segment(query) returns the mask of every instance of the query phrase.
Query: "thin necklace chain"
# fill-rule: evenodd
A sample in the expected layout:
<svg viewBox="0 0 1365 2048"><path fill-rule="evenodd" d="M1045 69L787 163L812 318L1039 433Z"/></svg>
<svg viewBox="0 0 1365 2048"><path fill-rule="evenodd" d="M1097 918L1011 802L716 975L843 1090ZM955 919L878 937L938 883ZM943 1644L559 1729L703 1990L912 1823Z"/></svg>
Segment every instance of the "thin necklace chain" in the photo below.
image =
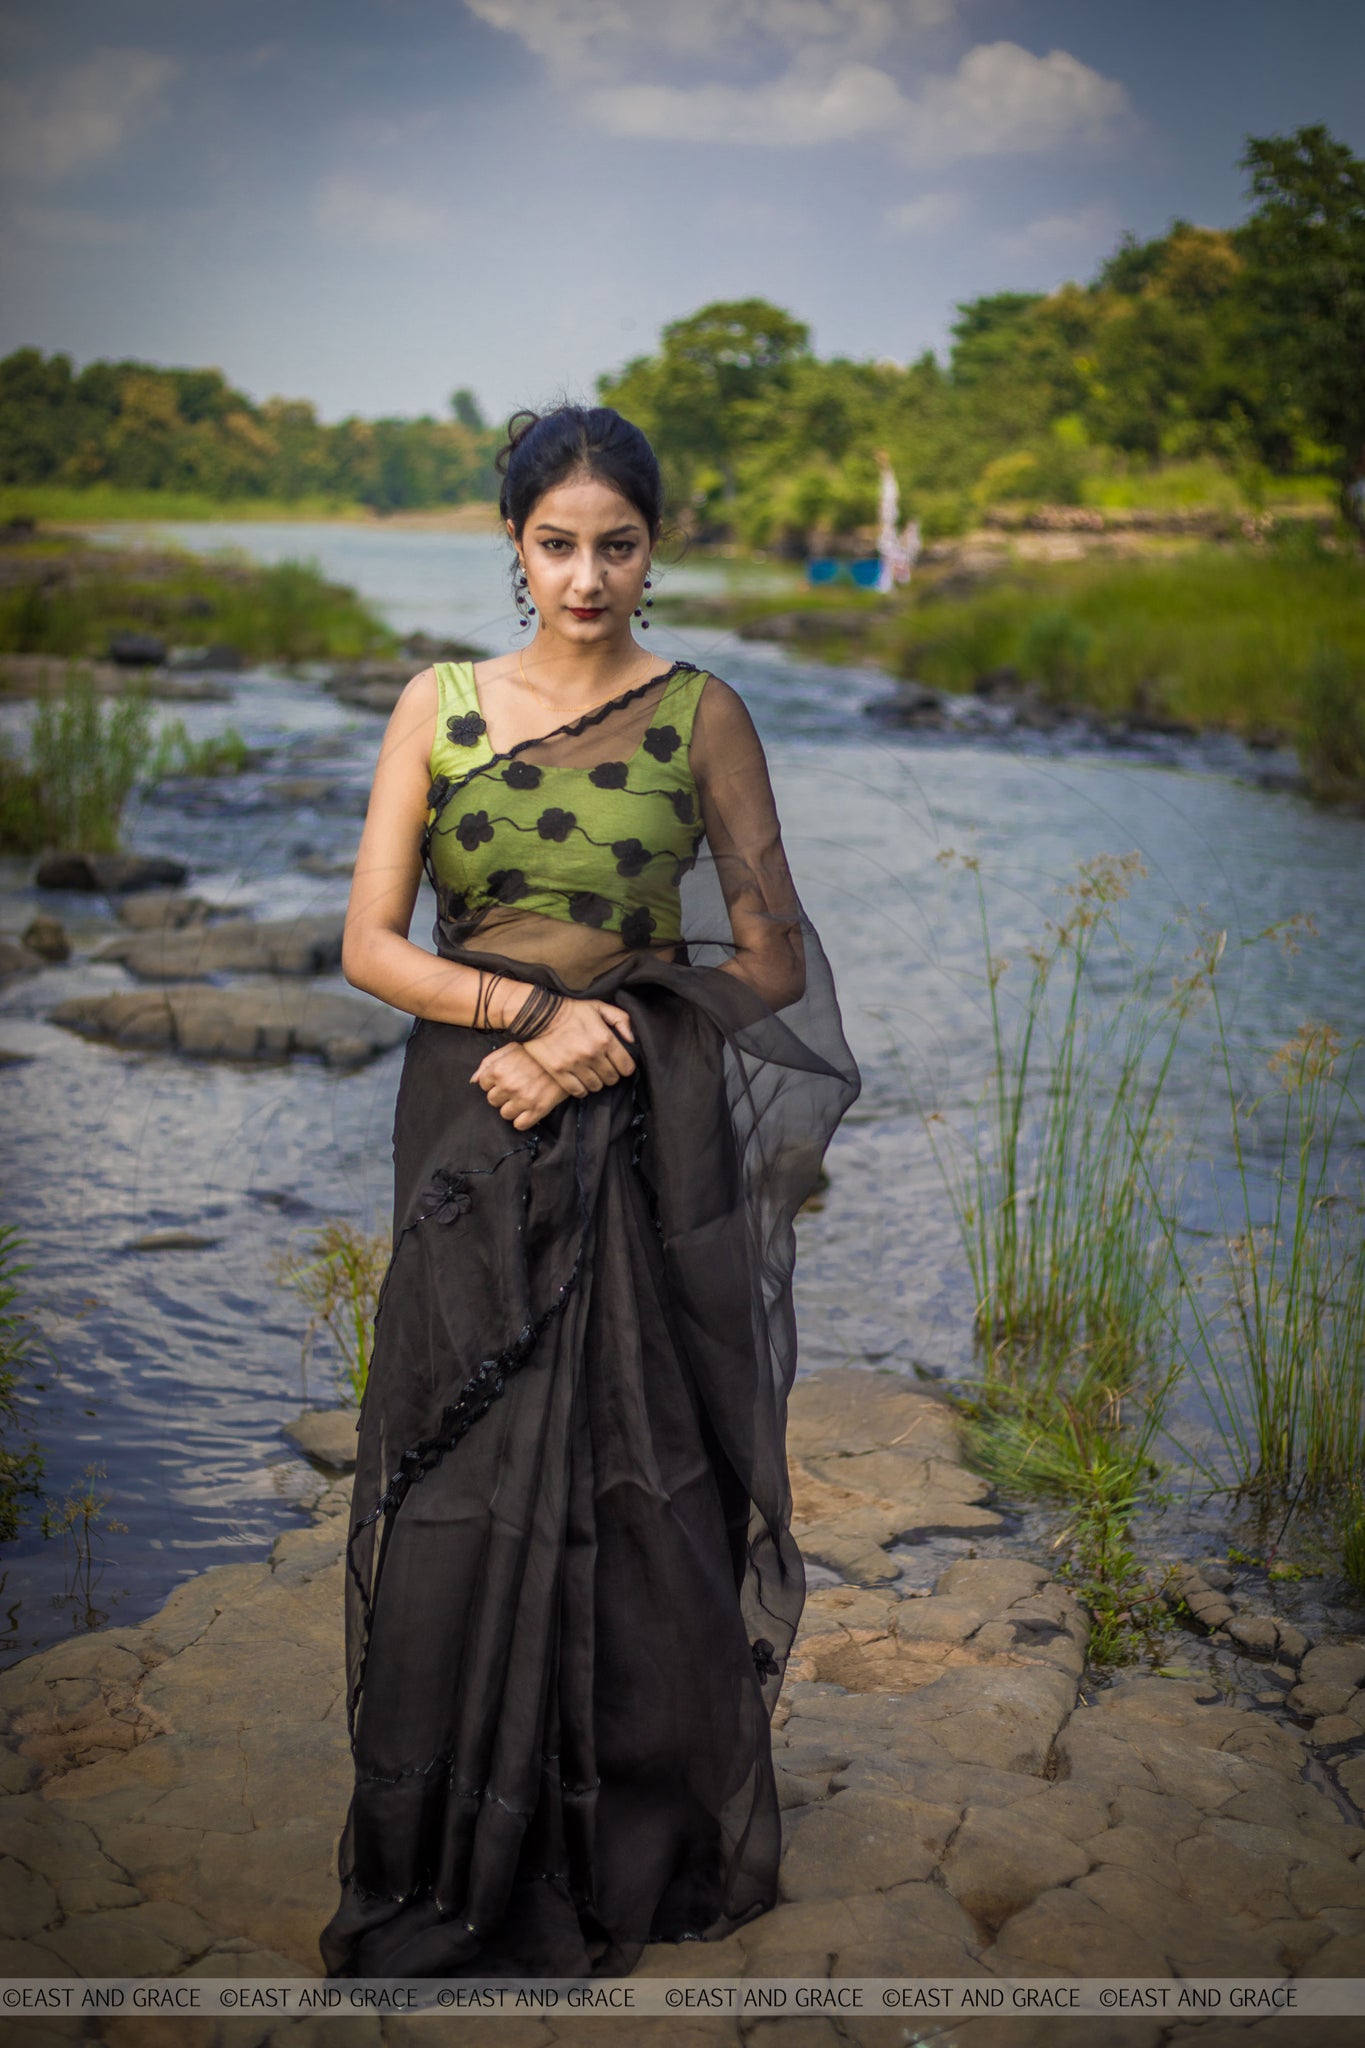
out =
<svg viewBox="0 0 1365 2048"><path fill-rule="evenodd" d="M603 699L599 697L582 703L562 704L551 698L545 696L531 681L526 671L524 657L525 651L524 647L519 649L518 662L521 679L529 691L544 705L553 711L568 712L598 708L601 704L613 701L611 697Z"/></svg>

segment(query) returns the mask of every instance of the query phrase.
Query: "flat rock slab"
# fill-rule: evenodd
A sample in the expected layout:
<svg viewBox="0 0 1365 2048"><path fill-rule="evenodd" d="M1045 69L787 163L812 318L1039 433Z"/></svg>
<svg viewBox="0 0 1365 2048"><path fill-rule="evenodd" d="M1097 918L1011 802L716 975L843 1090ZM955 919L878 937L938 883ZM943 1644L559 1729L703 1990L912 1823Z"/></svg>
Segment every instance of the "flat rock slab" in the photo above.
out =
<svg viewBox="0 0 1365 2048"><path fill-rule="evenodd" d="M638 1970L648 1976L1365 1976L1365 1838L1352 1763L1311 1765L1305 1735L1275 1717L1230 1706L1209 1686L1140 1676L1081 1698L1086 1617L1075 1597L1028 1560L987 1555L954 1562L925 1596L844 1584L812 1593L774 1724L774 1759L785 1815L779 1905L714 1946L646 1949ZM268 1559L214 1569L182 1584L148 1622L71 1639L0 1674L0 1967L8 1976L159 1973L247 1977L317 1972L316 1934L336 1901L334 1849L350 1787L342 1650L343 1561L350 1488L329 1487L313 1523L280 1537ZM1016 2018L962 2024L963 2048L1107 2044L1119 2036L1106 2024ZM900 2020L848 2016L744 2026L743 2039L877 2046L909 2037ZM797 1386L798 1435L824 1465L840 1377L854 1402L879 1376L848 1371ZM1330 1645L1303 1660L1316 1707L1339 1710L1363 1689L1365 1646ZM915 1463L949 1462L948 1415L927 1397L890 1387L898 1431L924 1422ZM511 2048L609 2041L590 2018L499 2021ZM354 1450L352 1410L303 1414L288 1433L314 1457ZM1208 2034L1210 2048L1296 2048L1301 2032L1267 2032L1279 2023L1223 2016ZM742 2038L726 2021L646 2023L630 2035L685 2044ZM354 2036L375 2048L409 2048L431 2024L367 2015ZM849 1410L843 1457L884 1484L867 1417ZM1205 2032L1123 2021L1124 2048L1173 2048ZM242 2034L243 2048L323 2039L308 2023ZM89 2017L81 2037L135 2048L128 2018Z"/></svg>
<svg viewBox="0 0 1365 2048"><path fill-rule="evenodd" d="M166 857L125 854L90 854L75 852L50 854L39 863L34 877L40 888L116 895L149 889L179 889L187 879L187 865Z"/></svg>
<svg viewBox="0 0 1365 2048"><path fill-rule="evenodd" d="M178 929L187 925L205 923L216 917L245 915L240 911L222 912L205 899L177 889L153 889L125 898L115 906L119 922L133 930L142 931L165 928Z"/></svg>
<svg viewBox="0 0 1365 2048"><path fill-rule="evenodd" d="M212 923L191 922L180 928L168 926L120 935L101 947L95 958L119 961L141 980L177 981L233 973L307 976L332 971L340 964L344 918L338 913L258 923L239 917Z"/></svg>
<svg viewBox="0 0 1365 2048"><path fill-rule="evenodd" d="M265 982L257 988L219 989L196 984L75 998L56 1007L51 1021L74 1031L130 1049L177 1052L198 1057L274 1062L295 1055L314 1055L330 1066L355 1068L401 1043L410 1031L411 1019L366 998Z"/></svg>
<svg viewBox="0 0 1365 2048"><path fill-rule="evenodd" d="M286 1426L284 1432L307 1457L333 1471L348 1472L354 1469L356 1458L357 1411L351 1407L338 1409L305 1411Z"/></svg>

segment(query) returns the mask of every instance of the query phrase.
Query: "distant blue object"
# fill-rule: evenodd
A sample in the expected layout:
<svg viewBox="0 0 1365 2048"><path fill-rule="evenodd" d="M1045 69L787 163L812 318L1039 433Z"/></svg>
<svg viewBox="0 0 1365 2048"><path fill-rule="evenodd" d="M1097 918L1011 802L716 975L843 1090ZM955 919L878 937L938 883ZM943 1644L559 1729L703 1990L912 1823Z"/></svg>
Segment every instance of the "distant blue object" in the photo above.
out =
<svg viewBox="0 0 1365 2048"><path fill-rule="evenodd" d="M807 581L813 585L824 585L840 582L851 582L861 588L875 588L878 580L880 565L878 556L851 561L832 557L809 558L806 567Z"/></svg>

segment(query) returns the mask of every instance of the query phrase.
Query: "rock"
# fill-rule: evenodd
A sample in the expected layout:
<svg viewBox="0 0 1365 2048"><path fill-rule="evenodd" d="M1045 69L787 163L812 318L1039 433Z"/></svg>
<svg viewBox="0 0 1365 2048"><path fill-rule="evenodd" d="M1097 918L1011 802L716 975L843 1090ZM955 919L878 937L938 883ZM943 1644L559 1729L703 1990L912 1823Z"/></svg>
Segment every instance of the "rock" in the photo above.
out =
<svg viewBox="0 0 1365 2048"><path fill-rule="evenodd" d="M904 730L942 730L947 721L944 703L939 693L921 684L910 682L899 686L894 697L871 701L865 708L868 715L876 718L879 723Z"/></svg>
<svg viewBox="0 0 1365 2048"><path fill-rule="evenodd" d="M1308 1637L1299 1629L1277 1617L1278 1654L1292 1665L1298 1665L1310 1647Z"/></svg>
<svg viewBox="0 0 1365 2048"><path fill-rule="evenodd" d="M177 929L189 924L201 923L220 913L204 899L175 889L150 889L116 904L116 914L120 922L134 930Z"/></svg>
<svg viewBox="0 0 1365 2048"><path fill-rule="evenodd" d="M74 999L56 1007L51 1021L74 1031L131 1049L180 1052L194 1056L246 1060L279 1060L295 1054L316 1054L329 1066L355 1067L403 1042L412 1020L378 1003L356 996L265 983L252 989L220 989L192 984Z"/></svg>
<svg viewBox="0 0 1365 2048"><path fill-rule="evenodd" d="M959 1820L957 1807L882 1797L850 1789L804 1811L791 1825L781 1871L780 1895L787 1900L841 1897L852 1891L877 1891L932 1875Z"/></svg>
<svg viewBox="0 0 1365 2048"><path fill-rule="evenodd" d="M1183 1606L1198 1626L1210 1633L1224 1627L1232 1618L1235 1610L1220 1590L1215 1589L1201 1573L1188 1565L1173 1572L1167 1594L1168 1603L1174 1607Z"/></svg>
<svg viewBox="0 0 1365 2048"><path fill-rule="evenodd" d="M41 860L34 877L39 887L92 893L123 894L150 889L179 889L187 878L188 868L184 863L163 857L122 854L55 853Z"/></svg>
<svg viewBox="0 0 1365 2048"><path fill-rule="evenodd" d="M316 878L348 877L354 873L355 858L332 858L324 854L309 852L299 857L297 863L299 870Z"/></svg>
<svg viewBox="0 0 1365 2048"><path fill-rule="evenodd" d="M337 1472L346 1472L355 1468L357 1413L353 1408L303 1411L293 1422L286 1425L284 1433L311 1459Z"/></svg>
<svg viewBox="0 0 1365 2048"><path fill-rule="evenodd" d="M1277 1651L1279 1638L1275 1618L1268 1616L1238 1616L1227 1623L1227 1632L1237 1645L1251 1655L1273 1657Z"/></svg>
<svg viewBox="0 0 1365 2048"><path fill-rule="evenodd" d="M38 970L46 964L42 957L19 940L0 936L0 979Z"/></svg>
<svg viewBox="0 0 1365 2048"><path fill-rule="evenodd" d="M202 1236L185 1230L169 1229L162 1231L148 1233L127 1243L123 1248L128 1251L142 1253L203 1250L215 1248L223 1241L219 1238Z"/></svg>
<svg viewBox="0 0 1365 2048"><path fill-rule="evenodd" d="M340 913L256 923L245 918L225 919L212 924L198 923L181 928L163 927L132 936L120 936L102 947L95 958L120 960L138 979L170 981L209 977L226 972L305 976L331 971L340 964L344 918Z"/></svg>
<svg viewBox="0 0 1365 2048"><path fill-rule="evenodd" d="M32 919L22 935L22 943L46 962L60 964L70 958L72 948L64 926L58 918L39 913Z"/></svg>
<svg viewBox="0 0 1365 2048"><path fill-rule="evenodd" d="M1205 1583L1216 1591L1227 1592L1231 1590L1235 1582L1234 1575L1230 1570L1214 1561L1205 1561L1199 1567L1199 1574Z"/></svg>
<svg viewBox="0 0 1365 2048"><path fill-rule="evenodd" d="M165 640L154 634L136 631L121 631L110 635L107 647L107 658L120 667L160 667L166 660L169 649Z"/></svg>
<svg viewBox="0 0 1365 2048"><path fill-rule="evenodd" d="M973 682L973 693L979 697L989 700L1005 699L1019 695L1024 689L1024 678L1017 667L1010 665L1002 665L980 673Z"/></svg>
<svg viewBox="0 0 1365 2048"><path fill-rule="evenodd" d="M977 1924L991 1933L1044 1892L1082 1877L1090 1868L1091 1857L1064 1835L1051 1830L1038 1814L1036 1801L1019 1808L969 1807L943 1861L942 1875L950 1891Z"/></svg>
<svg viewBox="0 0 1365 2048"><path fill-rule="evenodd" d="M1299 1669L1302 1684L1343 1686L1352 1690L1365 1684L1365 1644L1323 1644L1312 1648L1304 1657Z"/></svg>
<svg viewBox="0 0 1365 2048"><path fill-rule="evenodd" d="M1294 1712L1312 1718L1317 1718L1342 1713L1353 1696L1353 1688L1346 1685L1334 1685L1324 1681L1313 1683L1301 1683L1288 1694L1288 1703Z"/></svg>
<svg viewBox="0 0 1365 2048"><path fill-rule="evenodd" d="M401 645L409 661L428 666L435 662L476 662L487 658L489 652L486 648L454 639L438 639L420 631L408 636Z"/></svg>
<svg viewBox="0 0 1365 2048"><path fill-rule="evenodd" d="M240 649L229 643L215 643L206 647L177 651L171 664L178 673L238 673L248 667L247 658Z"/></svg>

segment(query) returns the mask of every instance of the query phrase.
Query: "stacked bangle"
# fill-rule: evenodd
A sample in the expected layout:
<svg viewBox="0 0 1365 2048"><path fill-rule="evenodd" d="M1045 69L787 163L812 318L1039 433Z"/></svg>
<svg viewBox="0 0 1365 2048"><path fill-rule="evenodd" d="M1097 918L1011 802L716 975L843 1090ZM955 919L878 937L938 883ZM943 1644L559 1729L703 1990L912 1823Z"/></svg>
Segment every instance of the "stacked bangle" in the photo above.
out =
<svg viewBox="0 0 1365 2048"><path fill-rule="evenodd" d="M549 1026L562 1004L563 997L554 990L538 985L532 985L529 993L510 1021L499 1027L494 1024L491 1013L494 991L507 977L496 973L487 976L480 970L473 1017L474 1028L493 1031L515 1042L525 1042L539 1035Z"/></svg>

